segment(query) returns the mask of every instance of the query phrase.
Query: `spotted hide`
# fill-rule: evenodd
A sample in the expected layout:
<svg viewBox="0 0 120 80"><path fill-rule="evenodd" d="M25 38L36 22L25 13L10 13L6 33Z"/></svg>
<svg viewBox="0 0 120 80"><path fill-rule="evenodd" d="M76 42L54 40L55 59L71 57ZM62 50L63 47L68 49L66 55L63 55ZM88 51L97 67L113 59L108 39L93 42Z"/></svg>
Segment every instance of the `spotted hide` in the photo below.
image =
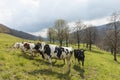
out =
<svg viewBox="0 0 120 80"><path fill-rule="evenodd" d="M44 58L48 60L49 60L49 62L51 65L51 71L52 69L52 63L51 59L52 59L55 58L53 59L65 60L66 58L68 65L69 66L70 66L70 58L72 54L72 48L70 47L60 47L55 45L47 44L44 46ZM67 68L69 69L71 68Z"/></svg>

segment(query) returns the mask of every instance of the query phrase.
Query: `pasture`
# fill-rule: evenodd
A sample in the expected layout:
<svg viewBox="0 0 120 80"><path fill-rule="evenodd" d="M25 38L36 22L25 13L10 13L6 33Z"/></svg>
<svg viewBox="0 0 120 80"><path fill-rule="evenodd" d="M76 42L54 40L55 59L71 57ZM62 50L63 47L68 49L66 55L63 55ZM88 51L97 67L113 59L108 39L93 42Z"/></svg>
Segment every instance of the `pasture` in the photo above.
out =
<svg viewBox="0 0 120 80"><path fill-rule="evenodd" d="M29 55L23 54L22 53L19 49L17 50L15 50L11 48L14 43L17 42L28 41L16 37L10 36L12 35L4 34L0 33L0 80L120 80L120 62L115 62L113 59L113 57L109 52L103 51L98 48L94 46L93 45L93 50L91 53L90 51L86 49L85 56L85 63L84 67L78 64L77 59L76 62L72 54L71 61L71 67L69 72L67 72L67 63L64 64L63 60L59 60L55 61L54 58L52 61L53 65L53 69L52 73L49 69L50 66L49 65L48 61L42 59L41 55L39 56L33 57ZM77 46L73 44L73 48L77 48ZM118 61L120 61L120 57L118 55ZM85 49L82 44L81 47Z"/></svg>

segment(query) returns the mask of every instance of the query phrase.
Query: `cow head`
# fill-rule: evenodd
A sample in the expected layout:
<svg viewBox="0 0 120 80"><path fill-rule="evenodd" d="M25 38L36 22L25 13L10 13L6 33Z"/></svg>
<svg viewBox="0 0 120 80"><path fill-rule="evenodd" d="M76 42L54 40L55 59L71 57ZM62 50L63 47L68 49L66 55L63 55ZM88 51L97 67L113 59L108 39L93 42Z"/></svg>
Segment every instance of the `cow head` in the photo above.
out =
<svg viewBox="0 0 120 80"><path fill-rule="evenodd" d="M80 52L84 54L84 52L87 50L81 49L80 49Z"/></svg>
<svg viewBox="0 0 120 80"><path fill-rule="evenodd" d="M85 50L83 49L75 49L74 51L74 55L75 57L82 56L80 57L84 56L84 54Z"/></svg>
<svg viewBox="0 0 120 80"><path fill-rule="evenodd" d="M51 50L49 45L47 43L44 47L44 53L51 57Z"/></svg>
<svg viewBox="0 0 120 80"><path fill-rule="evenodd" d="M35 44L35 49L37 50L42 49L41 43L37 42L39 43Z"/></svg>
<svg viewBox="0 0 120 80"><path fill-rule="evenodd" d="M30 49L30 45L27 43L26 42L23 46L27 49Z"/></svg>
<svg viewBox="0 0 120 80"><path fill-rule="evenodd" d="M48 44L47 43L44 47L45 52L46 51L50 48Z"/></svg>
<svg viewBox="0 0 120 80"><path fill-rule="evenodd" d="M80 57L84 57L84 54L85 50L84 49L80 49L79 51L78 49L78 54L79 52L78 56Z"/></svg>
<svg viewBox="0 0 120 80"><path fill-rule="evenodd" d="M54 53L58 53L58 47L55 47L55 49Z"/></svg>

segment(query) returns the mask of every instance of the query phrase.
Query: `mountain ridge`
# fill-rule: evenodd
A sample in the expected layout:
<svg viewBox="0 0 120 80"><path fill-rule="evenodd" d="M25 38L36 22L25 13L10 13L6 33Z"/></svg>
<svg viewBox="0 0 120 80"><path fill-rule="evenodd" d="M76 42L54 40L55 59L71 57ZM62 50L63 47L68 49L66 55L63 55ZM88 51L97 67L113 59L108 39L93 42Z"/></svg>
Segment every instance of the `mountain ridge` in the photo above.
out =
<svg viewBox="0 0 120 80"><path fill-rule="evenodd" d="M4 33L12 35L18 37L25 39L33 40L37 40L41 38L43 38L39 36L39 37L25 32L13 29L10 28L2 24L0 24L0 33Z"/></svg>

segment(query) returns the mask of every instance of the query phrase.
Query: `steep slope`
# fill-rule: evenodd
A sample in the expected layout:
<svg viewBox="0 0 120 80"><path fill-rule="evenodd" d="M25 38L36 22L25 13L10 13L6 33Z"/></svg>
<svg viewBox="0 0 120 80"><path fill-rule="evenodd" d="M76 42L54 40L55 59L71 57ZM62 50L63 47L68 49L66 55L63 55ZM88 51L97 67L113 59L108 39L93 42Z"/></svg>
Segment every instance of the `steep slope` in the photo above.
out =
<svg viewBox="0 0 120 80"><path fill-rule="evenodd" d="M25 39L36 40L40 38L40 37L35 36L27 33L25 32L20 31L8 28L8 27L2 24L0 24L0 33L5 33L10 34L14 36L19 37Z"/></svg>
<svg viewBox="0 0 120 80"><path fill-rule="evenodd" d="M3 33L10 33L11 31L9 28L1 24L0 25L0 32Z"/></svg>

